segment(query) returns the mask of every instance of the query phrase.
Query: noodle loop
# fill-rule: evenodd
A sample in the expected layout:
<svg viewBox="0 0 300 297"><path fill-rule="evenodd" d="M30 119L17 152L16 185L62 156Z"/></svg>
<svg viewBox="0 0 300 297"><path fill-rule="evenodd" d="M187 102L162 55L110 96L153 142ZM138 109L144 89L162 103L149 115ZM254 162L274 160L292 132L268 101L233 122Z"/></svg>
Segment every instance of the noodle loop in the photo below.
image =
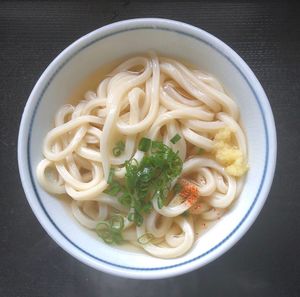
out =
<svg viewBox="0 0 300 297"><path fill-rule="evenodd" d="M44 159L38 164L36 171L38 181L48 192L57 195L66 194L70 197L72 213L81 225L96 232L106 243L117 244L127 241L156 257L165 258L179 257L191 249L201 224L219 219L238 196L242 188L242 176L247 169L247 144L245 135L239 123L239 111L236 102L226 94L223 87L214 77L187 66L173 59L158 56L153 51L147 55L133 57L123 62L101 80L94 91L88 91L77 105L66 104L57 111L54 120L54 128L47 133L43 146Z"/></svg>

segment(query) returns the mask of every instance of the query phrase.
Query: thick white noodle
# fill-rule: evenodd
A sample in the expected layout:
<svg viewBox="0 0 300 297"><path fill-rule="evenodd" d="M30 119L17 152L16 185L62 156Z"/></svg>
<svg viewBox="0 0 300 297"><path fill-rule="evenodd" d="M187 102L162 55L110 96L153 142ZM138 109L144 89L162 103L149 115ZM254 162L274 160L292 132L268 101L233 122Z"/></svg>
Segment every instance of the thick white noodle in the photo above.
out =
<svg viewBox="0 0 300 297"><path fill-rule="evenodd" d="M224 194L218 192L214 192L209 198L208 202L211 206L221 208L225 208L229 206L236 197L236 179L228 174L226 173L225 169L221 166L215 161L211 159L202 157L195 157L190 159L184 163L182 173L185 175L195 171L200 168L203 167L214 169L226 179L228 186L228 191Z"/></svg>
<svg viewBox="0 0 300 297"><path fill-rule="evenodd" d="M172 223L172 219L171 219L168 217L162 216L157 212L154 210L151 211L151 212L145 220L146 228L147 228L147 232L151 233L155 237L159 238L164 236L169 228L171 227ZM159 227L158 224L159 218L161 220L159 223Z"/></svg>
<svg viewBox="0 0 300 297"><path fill-rule="evenodd" d="M100 221L108 221L116 212L124 217L123 239L141 248L153 256L164 258L178 257L189 251L195 240L195 230L199 229L198 223L218 220L237 197L242 189L244 177L238 178L229 175L223 167L214 160L214 137L220 129L229 127L235 137L234 141L247 161L247 147L246 138L239 123L239 111L235 101L226 94L222 85L213 76L187 66L173 59L159 57L152 52L148 55L133 57L123 62L101 80L95 90L88 90L77 105L66 104L59 109L54 118L54 128L47 133L43 146L44 159L39 162L36 171L37 178L41 186L48 192L56 195L67 194L71 199L71 207L73 215L80 224L89 229L94 230ZM143 214L144 220L140 227L127 219L130 209L120 203L118 197L111 196L105 191L109 186L107 182L111 167L115 168L115 178L124 184L126 175L125 162L133 157L139 163L146 154L138 149L138 143L143 136L155 140L159 140L176 152L183 162L181 177L173 181L172 186L183 178L197 189L197 199L189 200L180 193L169 195L166 204L159 209L157 199L152 199L153 208L149 213ZM124 149L119 155L113 153L114 146L121 140L124 144ZM152 235L153 240L140 245L139 240L146 233ZM198 148L205 149L205 155L197 156ZM177 134L181 137L175 144L170 141Z"/></svg>
<svg viewBox="0 0 300 297"><path fill-rule="evenodd" d="M191 247L194 241L194 233L193 222L191 219L187 220L179 216L174 219L174 223L178 225L181 229L183 234L183 240L180 241L177 246L171 247L162 247L155 245L150 242L140 246L149 253L157 257L164 258L172 258L177 257L187 252ZM140 227L137 227L137 237L140 238L146 232L144 224Z"/></svg>

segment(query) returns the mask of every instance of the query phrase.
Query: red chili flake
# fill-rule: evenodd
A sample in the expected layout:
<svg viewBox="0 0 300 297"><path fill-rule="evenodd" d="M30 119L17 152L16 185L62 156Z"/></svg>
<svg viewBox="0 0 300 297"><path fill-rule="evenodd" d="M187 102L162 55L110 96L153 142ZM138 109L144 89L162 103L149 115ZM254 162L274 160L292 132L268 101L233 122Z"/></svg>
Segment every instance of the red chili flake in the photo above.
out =
<svg viewBox="0 0 300 297"><path fill-rule="evenodd" d="M194 184L184 179L183 178L180 182L180 184L182 187L182 188L179 194L182 198L183 197L188 204L193 205L197 200L199 196L199 191L198 187Z"/></svg>

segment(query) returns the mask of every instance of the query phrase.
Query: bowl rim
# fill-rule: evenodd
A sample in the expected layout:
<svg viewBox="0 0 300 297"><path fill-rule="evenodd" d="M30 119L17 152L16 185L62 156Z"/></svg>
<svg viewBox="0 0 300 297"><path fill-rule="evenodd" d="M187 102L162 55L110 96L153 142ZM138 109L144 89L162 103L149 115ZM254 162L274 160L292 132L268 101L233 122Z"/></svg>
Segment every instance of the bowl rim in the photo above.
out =
<svg viewBox="0 0 300 297"><path fill-rule="evenodd" d="M20 126L18 140L18 162L21 181L28 201L35 215L48 234L53 239L66 251L82 262L96 269L112 274L125 277L144 279L150 279L170 277L188 272L206 265L226 252L244 235L254 222L262 208L269 193L275 171L277 151L277 144L275 124L271 108L263 88L250 68L236 52L216 37L201 29L185 23L167 19L153 18L138 18L113 23L92 31L75 41L59 54L49 65L38 80L31 93L24 109ZM183 262L172 265L154 268L145 268L122 266L96 257L83 250L64 235L51 219L42 204L38 205L39 196L35 187L31 169L29 149L30 141L30 130L33 119L38 106L37 97L41 98L57 72L79 52L101 39L130 30L138 30L140 29L166 30L189 36L207 44L226 58L240 73L248 84L257 101L262 115L267 146L263 177L256 196L245 216L235 228L217 245L201 255Z"/></svg>

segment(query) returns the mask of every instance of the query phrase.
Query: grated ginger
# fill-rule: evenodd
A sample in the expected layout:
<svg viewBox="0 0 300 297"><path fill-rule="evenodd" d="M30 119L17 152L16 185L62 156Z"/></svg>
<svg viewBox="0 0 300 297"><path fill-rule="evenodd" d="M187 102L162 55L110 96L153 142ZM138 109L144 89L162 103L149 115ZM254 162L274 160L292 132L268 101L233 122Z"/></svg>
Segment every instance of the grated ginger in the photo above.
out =
<svg viewBox="0 0 300 297"><path fill-rule="evenodd" d="M232 144L232 131L228 128L223 128L215 135L214 142L214 148L215 156L217 161L224 166L227 173L233 176L239 177L245 174L248 169L248 166L242 153L236 146Z"/></svg>

